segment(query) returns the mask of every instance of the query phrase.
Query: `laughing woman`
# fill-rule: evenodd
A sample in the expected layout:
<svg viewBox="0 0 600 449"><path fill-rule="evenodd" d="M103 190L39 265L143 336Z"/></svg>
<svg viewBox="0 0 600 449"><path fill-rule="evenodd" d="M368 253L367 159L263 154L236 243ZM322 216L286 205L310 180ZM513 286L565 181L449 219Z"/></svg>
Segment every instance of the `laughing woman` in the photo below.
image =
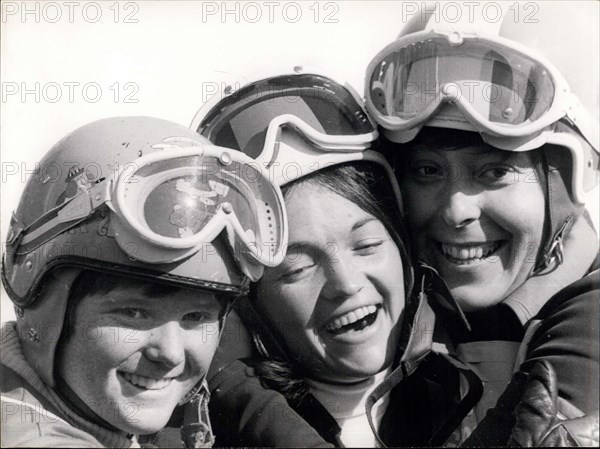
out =
<svg viewBox="0 0 600 449"><path fill-rule="evenodd" d="M548 230L546 210L552 209L556 219L562 209L574 213L566 192L561 199L560 186L549 172L546 156L559 149L548 148L520 153L509 153L484 144L476 133L445 130L425 130L406 152L405 168L401 184L407 203L407 219L415 236L415 246L421 259L437 269L447 282L450 291L464 312L471 329L466 328L457 310L444 303L436 311L447 332L449 345L463 362L468 363L484 383L484 395L474 410L472 418L463 422L462 439L484 418L489 407L498 406L488 416L486 425L479 425L472 438L481 438L484 445L504 444L509 427L481 436L488 425L499 426L498 421L516 406L522 386L515 377L507 394L498 402L515 371L529 373L534 363L543 360L550 361L558 376L559 411L572 418L598 410L598 322L599 317L597 239L587 217L569 215L563 218L570 230L558 230L562 254L544 258L544 251L551 249L552 235ZM563 257L560 267L544 267L544 262L556 263L550 257ZM459 180L449 173L454 170L466 174ZM553 189L553 199L547 199L548 189Z"/></svg>
<svg viewBox="0 0 600 449"><path fill-rule="evenodd" d="M359 101L346 87L326 77L296 69L295 73L258 80L214 104L208 103L196 119L195 128L218 145L238 149L257 158L257 165L269 170L269 178L281 185L290 229L286 256L281 264L268 267L251 287L249 298L237 311L251 331L258 354L248 362L251 367L234 362L211 377L211 417L219 445L293 446L326 445L357 447L436 445L443 443L479 397L481 384L475 375L459 362L446 355L431 352L434 316L424 296L417 294L422 287L413 288L413 266L405 248L399 189L392 171L380 154L366 150L377 136ZM283 394L283 404L272 392ZM262 389L255 376L269 389Z"/></svg>
<svg viewBox="0 0 600 449"><path fill-rule="evenodd" d="M291 224L287 258L278 268L268 269L254 291L254 308L283 348L276 359L272 357L258 366L258 373L273 387L284 390L295 399L307 399L301 394L310 392L318 402L302 402L304 418L320 426L340 425L340 441L346 446L374 447L376 441L365 413L366 397L390 374L400 336L400 318L405 306L404 265L398 245L399 240L388 219L377 206L373 193L366 188L373 172L351 166L347 166L313 175L285 191L286 206ZM377 428L389 401L388 396L370 411Z"/></svg>
<svg viewBox="0 0 600 449"><path fill-rule="evenodd" d="M400 179L413 246L419 259L438 270L459 307L440 300L437 312L446 330L445 346L477 373L484 383L484 393L468 420L463 421L456 441L463 441L474 431L467 443L491 446L506 444L515 421L512 411L517 410L525 377L536 362L550 363L556 373L547 364L540 385L559 401L543 410L546 415L576 418L595 415L595 439L598 435L599 353L599 305L598 238L582 201L597 184L599 158L597 120L592 120L561 74L537 49L554 56L564 23L576 23L578 13L555 4L544 4L534 25L514 24L507 17L501 28L478 23L468 26L444 23L432 29L424 17L374 58L367 71L367 107L384 131ZM593 97L584 87L592 77L575 71L577 66L565 50L564 68L583 102ZM541 430L528 441L513 434L516 444L552 444ZM492 91L497 94L493 100L485 94ZM469 96L459 94L467 86Z"/></svg>

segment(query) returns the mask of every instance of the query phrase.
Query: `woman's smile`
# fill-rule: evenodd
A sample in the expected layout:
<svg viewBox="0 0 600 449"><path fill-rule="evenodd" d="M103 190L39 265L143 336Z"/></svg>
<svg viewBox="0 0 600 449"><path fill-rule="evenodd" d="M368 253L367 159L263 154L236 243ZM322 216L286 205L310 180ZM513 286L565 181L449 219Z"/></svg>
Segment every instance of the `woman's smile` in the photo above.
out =
<svg viewBox="0 0 600 449"><path fill-rule="evenodd" d="M504 241L494 241L492 242L478 243L455 245L447 243L438 243L440 252L450 262L461 266L464 265L471 265L487 261L492 257L496 255L497 251L502 247Z"/></svg>
<svg viewBox="0 0 600 449"><path fill-rule="evenodd" d="M368 306L362 306L345 313L338 317L330 319L324 327L327 332L334 335L338 335L353 331L360 331L373 324L377 316L378 306L374 305L370 305Z"/></svg>

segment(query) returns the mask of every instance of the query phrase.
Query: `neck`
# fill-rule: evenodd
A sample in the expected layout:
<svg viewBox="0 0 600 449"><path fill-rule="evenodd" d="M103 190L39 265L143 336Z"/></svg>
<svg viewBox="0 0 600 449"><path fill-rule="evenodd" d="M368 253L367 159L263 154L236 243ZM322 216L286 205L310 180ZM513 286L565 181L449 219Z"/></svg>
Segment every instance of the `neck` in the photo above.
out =
<svg viewBox="0 0 600 449"><path fill-rule="evenodd" d="M367 400L376 387L381 384L391 371L391 366L387 369L359 383L347 384L332 384L311 380L307 380L313 394L335 420L339 427L340 431L339 438L345 447L378 447L379 440L377 432L389 402L389 392L367 411Z"/></svg>
<svg viewBox="0 0 600 449"><path fill-rule="evenodd" d="M387 369L368 378L358 382L352 383L336 383L319 381L307 379L311 392L336 420L345 419L365 414L366 410L365 406L366 400L373 390L388 376L391 371L391 366Z"/></svg>

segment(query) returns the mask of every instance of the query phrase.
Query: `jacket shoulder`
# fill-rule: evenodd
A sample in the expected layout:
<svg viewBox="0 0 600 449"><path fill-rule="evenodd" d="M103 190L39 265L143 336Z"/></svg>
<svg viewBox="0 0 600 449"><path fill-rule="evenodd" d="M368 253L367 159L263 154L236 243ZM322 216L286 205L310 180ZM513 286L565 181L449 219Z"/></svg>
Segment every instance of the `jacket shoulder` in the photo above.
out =
<svg viewBox="0 0 600 449"><path fill-rule="evenodd" d="M2 391L0 398L2 422L1 429L1 439L3 447L103 447L101 443L89 434L74 427L58 416L41 395L37 395L29 385L13 371L5 366L1 366L2 381L1 379Z"/></svg>
<svg viewBox="0 0 600 449"><path fill-rule="evenodd" d="M307 421L292 407L281 393L263 386L253 367L241 360L236 360L223 368L209 380L211 395L209 410L211 421L219 446L258 446L281 447L331 447Z"/></svg>
<svg viewBox="0 0 600 449"><path fill-rule="evenodd" d="M90 435L72 426L40 405L40 403L25 402L2 396L0 403L2 412L1 438L3 447L103 447L101 443Z"/></svg>
<svg viewBox="0 0 600 449"><path fill-rule="evenodd" d="M596 269L580 279L567 286L553 296L542 308L535 319L543 319L555 313L559 310L569 307L575 307L581 309L598 307L600 297L599 293L600 289L600 270Z"/></svg>
<svg viewBox="0 0 600 449"><path fill-rule="evenodd" d="M597 317L600 316L599 271L594 271L560 291L542 308L531 324L533 332L530 340L524 343L527 347L525 359L519 369L528 373L536 362L544 360L551 363L557 373L559 397L568 401L587 414L598 408L598 400L600 368L600 336Z"/></svg>

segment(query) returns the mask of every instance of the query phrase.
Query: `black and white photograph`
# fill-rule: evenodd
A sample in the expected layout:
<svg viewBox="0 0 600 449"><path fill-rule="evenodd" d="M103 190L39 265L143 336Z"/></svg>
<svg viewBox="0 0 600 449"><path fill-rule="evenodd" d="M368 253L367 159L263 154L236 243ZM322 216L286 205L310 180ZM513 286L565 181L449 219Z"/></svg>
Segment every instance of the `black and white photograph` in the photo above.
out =
<svg viewBox="0 0 600 449"><path fill-rule="evenodd" d="M193 0L1 1L0 43L1 281L0 396L0 447L171 447L574 447L599 445L600 374L600 1L206 1Z"/></svg>

